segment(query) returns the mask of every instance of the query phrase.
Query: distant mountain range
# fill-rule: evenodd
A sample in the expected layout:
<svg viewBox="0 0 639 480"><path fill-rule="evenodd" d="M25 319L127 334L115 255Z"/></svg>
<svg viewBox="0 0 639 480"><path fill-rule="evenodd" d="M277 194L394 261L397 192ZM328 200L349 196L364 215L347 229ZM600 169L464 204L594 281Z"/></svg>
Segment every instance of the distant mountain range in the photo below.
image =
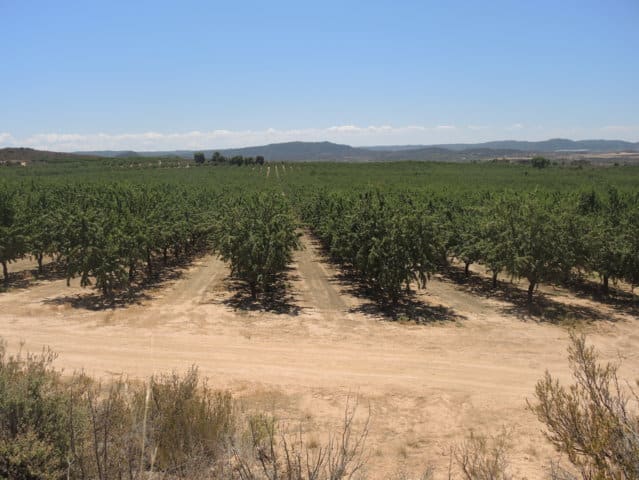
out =
<svg viewBox="0 0 639 480"><path fill-rule="evenodd" d="M457 151L475 148L504 149L518 150L528 152L557 152L557 153L574 151L596 153L625 152L632 152L639 151L639 142L636 143L618 140L583 140L577 141L566 139L557 138L543 141L532 142L524 141L495 141L476 144L455 144L435 145L439 147Z"/></svg>
<svg viewBox="0 0 639 480"><path fill-rule="evenodd" d="M499 157L538 154L639 152L639 142L634 143L618 140L585 140L575 141L567 139L551 139L545 141L533 142L508 140L469 144L411 145L356 147L328 142L291 142L230 149L210 149L200 150L208 159L216 150L225 156L264 156L267 161L384 161L407 160L456 161L471 161ZM108 157L131 157L135 156L150 157L164 156L192 158L195 151L189 150L176 150L174 151L107 151L75 152L87 155L94 155Z"/></svg>
<svg viewBox="0 0 639 480"><path fill-rule="evenodd" d="M556 159L570 157L576 157L606 162L612 160L604 158L607 154L616 154L622 156L619 152L631 152L632 162L639 161L639 142L634 143L618 140L585 140L552 139L544 141L534 142L507 140L470 144L411 145L356 147L328 142L291 142L232 149L212 149L200 150L209 159L216 150L228 158L239 155L252 157L263 156L266 161L331 161L356 162L414 160L422 161L463 162L487 160L497 158L527 158L536 154L545 155ZM21 163L55 162L74 159L95 160L100 158L173 157L192 159L195 151L191 150L159 151L98 151L67 153L41 151L28 148L0 148L0 163Z"/></svg>
<svg viewBox="0 0 639 480"><path fill-rule="evenodd" d="M39 150L29 148L15 147L0 149L0 164L5 163L17 163L24 162L29 164L38 163L44 163L61 162L69 159L78 160L95 160L100 158L100 155L93 155L86 153L68 153Z"/></svg>

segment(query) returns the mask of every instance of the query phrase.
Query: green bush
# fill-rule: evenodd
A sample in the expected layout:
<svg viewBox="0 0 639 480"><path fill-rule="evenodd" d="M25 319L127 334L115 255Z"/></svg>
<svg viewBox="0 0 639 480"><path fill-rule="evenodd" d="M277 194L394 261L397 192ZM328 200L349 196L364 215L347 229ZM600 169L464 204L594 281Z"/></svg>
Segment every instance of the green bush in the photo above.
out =
<svg viewBox="0 0 639 480"><path fill-rule="evenodd" d="M12 438L0 440L0 478L15 480L55 480L63 477L64 472L60 464L60 458L52 445L39 439L37 434L32 429L20 434Z"/></svg>

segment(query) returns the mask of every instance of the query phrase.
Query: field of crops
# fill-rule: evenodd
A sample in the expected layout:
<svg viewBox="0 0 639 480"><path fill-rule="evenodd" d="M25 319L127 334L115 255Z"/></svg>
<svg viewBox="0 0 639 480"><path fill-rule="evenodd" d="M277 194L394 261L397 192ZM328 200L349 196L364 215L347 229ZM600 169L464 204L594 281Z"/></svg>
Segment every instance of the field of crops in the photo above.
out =
<svg viewBox="0 0 639 480"><path fill-rule="evenodd" d="M491 164L454 165L421 163L355 165L347 164L299 164L234 167L178 165L162 166L161 160L139 164L122 161L99 164L75 164L4 170L0 207L2 215L0 252L5 284L9 285L7 264L28 255L37 259L41 270L43 256L53 256L69 278L81 277L83 287L93 284L107 297L152 277L160 256L165 265L169 254L177 259L211 250L230 263L233 274L246 283L253 297L271 291L298 246L297 231L304 226L317 235L332 258L353 273L380 304L394 306L410 293L411 285L424 287L429 276L454 260L464 262L467 273L470 264L482 264L493 276L493 283L503 274L528 281L528 302L532 302L535 289L540 283L569 282L580 276L600 276L605 294L611 281L633 285L639 281L639 176L636 168L544 168Z"/></svg>
<svg viewBox="0 0 639 480"><path fill-rule="evenodd" d="M363 164L304 163L237 166L203 165L168 159L116 159L0 169L0 257L5 273L0 289L0 333L11 351L38 351L48 345L61 355L54 363L67 372L82 371L135 393L119 398L123 430L135 436L140 422L127 423L144 407L144 390L119 378L144 379L197 365L213 387L229 390L251 411L270 412L284 423L304 422L309 444L322 445L325 431L334 431L343 418L345 400L356 394L372 413L366 451L371 452L369 478L403 478L396 471L417 472L427 464L444 473L454 459L450 445L464 441L470 430L495 437L504 427L510 435L509 465L516 478L544 478L548 459L554 455L534 414L525 407L545 369L569 379L566 352L570 331L586 332L605 360L624 359L619 378L634 379L639 368L636 285L639 280L639 167L549 167L537 169L522 165L409 163ZM159 376L155 396L167 391L167 401L151 408L149 442L159 441L158 469L184 468L182 459L169 457L161 436L162 418L181 382ZM114 429L110 446L116 458L155 458L151 445L128 449ZM89 412L96 407L92 384L82 376L81 406ZM113 459L108 471L118 473L124 464ZM93 455L76 445L78 459ZM355 431L365 427L358 416Z"/></svg>

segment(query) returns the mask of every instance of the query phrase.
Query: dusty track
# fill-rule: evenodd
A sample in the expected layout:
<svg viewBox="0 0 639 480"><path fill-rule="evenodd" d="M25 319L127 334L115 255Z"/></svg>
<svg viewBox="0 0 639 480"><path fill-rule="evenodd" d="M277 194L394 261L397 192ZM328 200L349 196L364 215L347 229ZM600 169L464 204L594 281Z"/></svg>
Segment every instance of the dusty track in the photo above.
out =
<svg viewBox="0 0 639 480"><path fill-rule="evenodd" d="M567 379L565 356L568 333L565 327L531 321L509 313L509 302L476 294L448 280L436 277L418 297L429 305L454 311L454 317L424 325L388 321L364 311L366 300L349 295L348 286L337 281L333 267L321 261L313 241L304 236L305 250L296 254L290 281L293 300L301 309L294 315L232 309L228 303L227 268L220 260L209 256L198 260L175 281L151 291L141 304L119 309L93 311L74 305L71 299L88 293L75 284L67 288L64 280L38 282L30 287L0 294L0 333L14 350L22 340L30 351L48 345L60 354L57 364L67 370L81 369L102 376L125 373L136 378L197 364L214 385L231 389L251 404L274 410L278 415L293 420L300 419L314 427L327 428L338 422L347 394L357 392L371 405L373 417L371 437L371 474L378 479L404 465L411 471L429 462L436 464L442 477L448 461L446 453L451 442L461 439L470 428L493 433L503 425L512 428L514 441L513 462L516 472L529 478L543 478L543 465L552 454L540 436L540 427L525 407L525 399L531 397L535 382L547 368ZM564 291L549 292L560 300L584 303L617 322L601 321L584 327L607 358L623 357L623 375L633 380L639 370L639 334L637 319L584 299L573 299Z"/></svg>

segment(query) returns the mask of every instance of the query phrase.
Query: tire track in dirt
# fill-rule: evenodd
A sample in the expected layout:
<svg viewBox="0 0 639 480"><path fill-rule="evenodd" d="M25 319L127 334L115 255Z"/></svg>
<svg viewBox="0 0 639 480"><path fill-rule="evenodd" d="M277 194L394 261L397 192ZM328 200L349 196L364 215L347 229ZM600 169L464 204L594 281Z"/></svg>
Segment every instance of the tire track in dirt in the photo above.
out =
<svg viewBox="0 0 639 480"><path fill-rule="evenodd" d="M140 306L133 307L130 316L136 318L132 321L137 325L149 329L148 334L151 340L150 349L154 349L153 340L153 327L163 326L175 329L190 328L204 332L207 328L209 317L205 307L207 303L211 303L212 291L222 284L229 273L229 269L219 257L212 255L207 255L194 261L178 280L169 285L164 286L147 302Z"/></svg>
<svg viewBox="0 0 639 480"><path fill-rule="evenodd" d="M382 450L385 455L372 457L371 466L377 478L388 478L399 457L413 472L427 459L445 472L447 458L433 455L466 435L469 428L492 434L502 425L514 426L513 465L519 478L543 478L542 464L553 452L543 443L538 422L525 408L525 401L533 394L535 383L547 368L566 382L569 374L565 357L567 330L549 324L522 321L502 310L500 301L475 296L464 287L438 277L425 289L424 302L440 302L468 316L468 322L418 325L380 320L351 309L360 301L341 289L331 265L324 262L314 238L306 234L300 239L306 250L295 252L294 291L305 308L300 315L234 311L218 300L218 293L228 296L224 282L229 268L215 256L200 257L176 280L157 287L141 305L94 311L43 302L48 298L91 292L76 285L66 288L64 280L46 281L41 285L0 295L0 332L14 352L22 339L30 351L38 351L46 344L61 354L56 364L69 372L79 368L104 378L123 373L141 379L158 372L183 371L195 363L219 388L229 388L239 395L277 395L286 406L276 413L296 418L309 416L324 430L342 418L344 396L357 391L372 408L375 423L370 438L370 451ZM606 360L623 357L622 378L632 379L639 366L637 323L636 319L607 324L591 334L591 341L601 349Z"/></svg>
<svg viewBox="0 0 639 480"><path fill-rule="evenodd" d="M296 252L294 258L300 281L296 286L300 291L306 305L318 310L325 319L332 318L337 312L348 316L348 307L342 295L331 282L333 276L322 263L318 251L318 247L308 234L304 233L300 239L303 249Z"/></svg>
<svg viewBox="0 0 639 480"><path fill-rule="evenodd" d="M208 290L216 284L222 282L229 272L227 267L219 257L212 255L208 255L195 261L185 273L183 277L177 280L171 287L167 287L166 293L162 296L158 298L158 302L156 306L164 306L169 305L173 307L179 306L183 307L190 306L196 306L204 301Z"/></svg>

